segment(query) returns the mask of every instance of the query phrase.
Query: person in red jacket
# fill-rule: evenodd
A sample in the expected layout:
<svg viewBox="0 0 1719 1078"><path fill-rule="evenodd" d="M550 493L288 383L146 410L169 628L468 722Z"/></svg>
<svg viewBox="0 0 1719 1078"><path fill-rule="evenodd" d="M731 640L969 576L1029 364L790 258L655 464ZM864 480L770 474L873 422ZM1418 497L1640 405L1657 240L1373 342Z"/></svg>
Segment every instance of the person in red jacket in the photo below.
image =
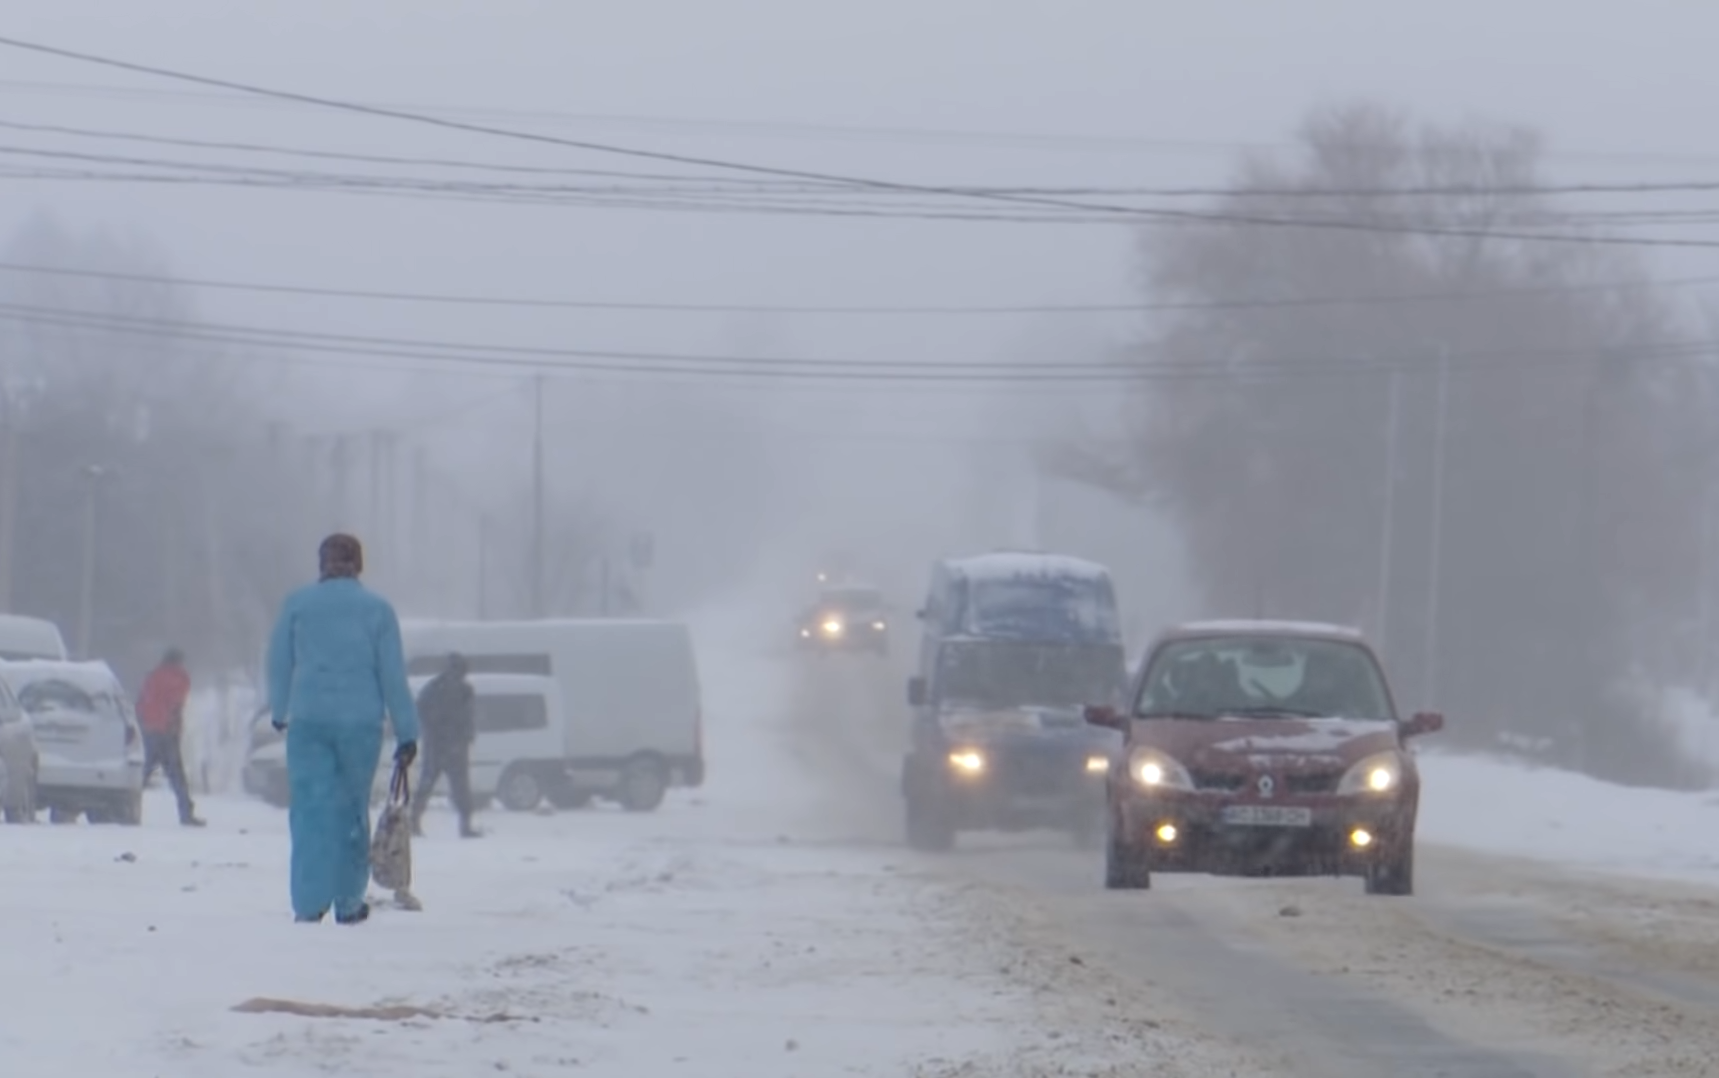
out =
<svg viewBox="0 0 1719 1078"><path fill-rule="evenodd" d="M184 767L182 749L183 713L191 685L182 652L172 647L144 682L136 708L144 739L145 755L143 781L146 786L158 766L164 772L177 800L180 822L187 827L203 827L205 822L196 816Z"/></svg>

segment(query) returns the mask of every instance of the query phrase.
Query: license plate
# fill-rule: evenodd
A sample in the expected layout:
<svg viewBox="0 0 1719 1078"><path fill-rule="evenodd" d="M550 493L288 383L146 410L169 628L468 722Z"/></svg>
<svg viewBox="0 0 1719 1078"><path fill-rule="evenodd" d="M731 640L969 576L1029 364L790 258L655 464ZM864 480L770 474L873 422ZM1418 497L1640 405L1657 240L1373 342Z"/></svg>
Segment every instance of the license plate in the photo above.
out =
<svg viewBox="0 0 1719 1078"><path fill-rule="evenodd" d="M1246 826L1300 827L1310 827L1312 822L1312 812L1310 808L1300 807L1259 805L1239 805L1225 807L1222 816L1223 822L1227 824Z"/></svg>

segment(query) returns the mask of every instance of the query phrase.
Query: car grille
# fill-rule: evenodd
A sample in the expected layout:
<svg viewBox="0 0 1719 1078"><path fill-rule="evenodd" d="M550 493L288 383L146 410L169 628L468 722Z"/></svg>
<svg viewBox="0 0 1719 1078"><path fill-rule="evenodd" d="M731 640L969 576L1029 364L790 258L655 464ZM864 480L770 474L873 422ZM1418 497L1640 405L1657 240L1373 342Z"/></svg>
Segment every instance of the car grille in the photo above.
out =
<svg viewBox="0 0 1719 1078"><path fill-rule="evenodd" d="M1024 796L1054 795L1079 789L1086 778L1085 763L1088 753L1076 753L1059 752L1019 752L1006 754L998 762L999 779L1009 790Z"/></svg>
<svg viewBox="0 0 1719 1078"><path fill-rule="evenodd" d="M1289 793L1306 795L1334 793L1340 780L1340 773L1332 771L1296 774L1285 777L1284 784Z"/></svg>
<svg viewBox="0 0 1719 1078"><path fill-rule="evenodd" d="M1282 790L1287 794L1306 795L1328 794L1335 792L1341 775L1334 771L1299 773L1276 777ZM1240 790L1247 786L1250 776L1244 773L1207 770L1194 770L1190 775L1196 789L1223 792Z"/></svg>
<svg viewBox="0 0 1719 1078"><path fill-rule="evenodd" d="M1201 790L1233 791L1241 788L1245 782L1246 776L1238 773L1195 770L1191 775L1195 788Z"/></svg>

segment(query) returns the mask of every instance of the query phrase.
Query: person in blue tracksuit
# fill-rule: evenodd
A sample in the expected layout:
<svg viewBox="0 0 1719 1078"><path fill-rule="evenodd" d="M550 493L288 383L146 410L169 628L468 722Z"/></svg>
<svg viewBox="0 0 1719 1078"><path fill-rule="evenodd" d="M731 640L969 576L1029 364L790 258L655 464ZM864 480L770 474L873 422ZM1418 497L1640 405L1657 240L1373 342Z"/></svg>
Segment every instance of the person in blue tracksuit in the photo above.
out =
<svg viewBox="0 0 1719 1078"><path fill-rule="evenodd" d="M290 799L291 900L299 922L320 922L332 907L339 924L363 923L370 913L365 897L369 879L370 797L382 748L385 714L392 724L397 746L395 760L409 766L416 754L420 725L407 678L398 618L390 603L358 582L363 566L362 547L354 536L336 533L323 541L319 550L320 581L292 592L284 601L271 637L268 656L268 688L273 725L285 732Z"/></svg>

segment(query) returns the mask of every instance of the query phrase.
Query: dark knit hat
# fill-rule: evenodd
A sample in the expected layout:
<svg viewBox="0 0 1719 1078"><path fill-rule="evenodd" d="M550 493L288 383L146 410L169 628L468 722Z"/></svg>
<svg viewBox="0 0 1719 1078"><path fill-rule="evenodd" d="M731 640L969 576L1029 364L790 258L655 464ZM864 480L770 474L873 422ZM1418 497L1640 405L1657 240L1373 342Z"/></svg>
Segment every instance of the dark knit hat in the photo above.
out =
<svg viewBox="0 0 1719 1078"><path fill-rule="evenodd" d="M356 537L343 533L336 533L323 540L318 550L320 574L322 580L337 578L356 578L363 572L363 557L362 546Z"/></svg>

